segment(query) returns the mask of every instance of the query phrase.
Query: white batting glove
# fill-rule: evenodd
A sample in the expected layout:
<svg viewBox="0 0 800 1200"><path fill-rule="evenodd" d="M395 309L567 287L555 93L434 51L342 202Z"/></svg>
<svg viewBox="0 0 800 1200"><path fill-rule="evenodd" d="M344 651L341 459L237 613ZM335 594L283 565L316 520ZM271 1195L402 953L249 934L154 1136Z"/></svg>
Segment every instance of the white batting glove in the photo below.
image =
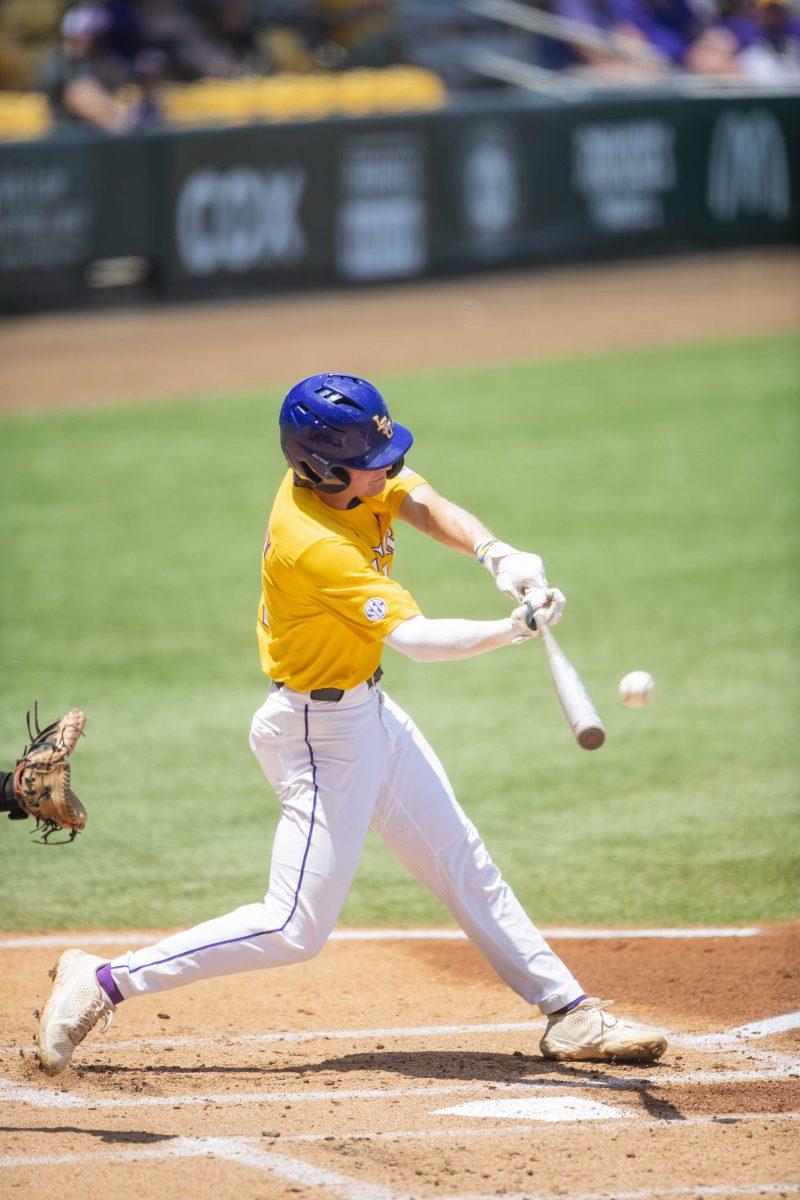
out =
<svg viewBox="0 0 800 1200"><path fill-rule="evenodd" d="M525 602L512 612L511 619L515 635L512 641L516 643L538 635L538 629L532 629L529 623L532 615L538 627L546 623L549 628L560 621L566 602L562 593L557 589L550 588L544 589L535 588L527 590Z"/></svg>
<svg viewBox="0 0 800 1200"><path fill-rule="evenodd" d="M548 585L543 560L537 555L518 551L510 545L497 541L479 544L474 549L479 562L492 574L500 591L518 602L522 600L526 592L533 588L546 589Z"/></svg>
<svg viewBox="0 0 800 1200"><path fill-rule="evenodd" d="M557 588L546 588L547 600L546 604L537 609L534 601L534 611L537 621L541 618L547 625L551 627L559 623L562 617L566 603L565 595ZM531 599L532 593L528 592L525 597L526 600ZM534 590L535 595L538 590Z"/></svg>

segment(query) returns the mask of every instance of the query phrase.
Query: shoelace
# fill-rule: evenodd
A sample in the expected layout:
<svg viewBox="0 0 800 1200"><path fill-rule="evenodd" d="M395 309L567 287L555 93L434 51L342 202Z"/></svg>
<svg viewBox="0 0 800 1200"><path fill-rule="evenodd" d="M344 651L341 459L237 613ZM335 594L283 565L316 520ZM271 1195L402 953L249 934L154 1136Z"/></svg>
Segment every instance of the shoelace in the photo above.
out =
<svg viewBox="0 0 800 1200"><path fill-rule="evenodd" d="M607 1010L614 1004L614 1000L605 1000L597 998L589 998L588 1007L595 1008L600 1010L603 1023L612 1026L617 1025L617 1018Z"/></svg>
<svg viewBox="0 0 800 1200"><path fill-rule="evenodd" d="M97 996L89 1005L67 1034L74 1045L78 1045L88 1034L103 1015L105 1019L101 1032L106 1032L111 1022L113 1013L106 1009L102 997Z"/></svg>
<svg viewBox="0 0 800 1200"><path fill-rule="evenodd" d="M607 1011L612 1006L614 1002L610 1000L601 1000L601 1009L604 1021L604 1022L613 1027L617 1024L617 1020L616 1016Z"/></svg>

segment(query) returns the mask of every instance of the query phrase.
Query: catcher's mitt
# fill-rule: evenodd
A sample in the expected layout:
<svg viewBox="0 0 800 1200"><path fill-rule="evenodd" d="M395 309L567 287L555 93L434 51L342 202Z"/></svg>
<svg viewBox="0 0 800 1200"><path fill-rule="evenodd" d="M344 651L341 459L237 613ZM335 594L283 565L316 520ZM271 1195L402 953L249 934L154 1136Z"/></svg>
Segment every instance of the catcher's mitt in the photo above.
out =
<svg viewBox="0 0 800 1200"><path fill-rule="evenodd" d="M14 795L18 805L37 821L36 829L43 832L40 841L46 843L57 829L68 830L70 836L64 841L72 841L85 826L88 812L71 789L69 757L83 731L87 716L75 707L59 720L41 730L38 721L38 705L34 712L34 728L31 727L30 713L26 714L30 741L16 765L14 773Z"/></svg>

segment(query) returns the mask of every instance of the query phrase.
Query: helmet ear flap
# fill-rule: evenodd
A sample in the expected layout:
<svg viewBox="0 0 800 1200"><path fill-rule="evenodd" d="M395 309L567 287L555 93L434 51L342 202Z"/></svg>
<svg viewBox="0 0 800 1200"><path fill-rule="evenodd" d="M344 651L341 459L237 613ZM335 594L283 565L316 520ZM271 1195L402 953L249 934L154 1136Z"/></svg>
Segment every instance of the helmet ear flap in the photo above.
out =
<svg viewBox="0 0 800 1200"><path fill-rule="evenodd" d="M331 466L328 478L325 480L315 469L311 467L307 460L301 460L300 465L302 472L301 482L307 486L328 494L336 494L346 489L350 483L350 474L341 466Z"/></svg>
<svg viewBox="0 0 800 1200"><path fill-rule="evenodd" d="M345 490L350 485L351 479L350 473L344 467L334 466L331 469L331 475L340 481L338 486L330 484L327 489L330 493L337 493Z"/></svg>
<svg viewBox="0 0 800 1200"><path fill-rule="evenodd" d="M306 460L300 460L299 465L302 471L302 479L308 486L317 486L321 481L321 477L310 465Z"/></svg>
<svg viewBox="0 0 800 1200"><path fill-rule="evenodd" d="M387 473L387 478L392 479L396 477L404 467L404 456L401 456L390 468Z"/></svg>
<svg viewBox="0 0 800 1200"><path fill-rule="evenodd" d="M350 473L344 468L339 466L331 466L328 478L323 482L314 485L316 490L329 494L337 494L347 489L351 481Z"/></svg>

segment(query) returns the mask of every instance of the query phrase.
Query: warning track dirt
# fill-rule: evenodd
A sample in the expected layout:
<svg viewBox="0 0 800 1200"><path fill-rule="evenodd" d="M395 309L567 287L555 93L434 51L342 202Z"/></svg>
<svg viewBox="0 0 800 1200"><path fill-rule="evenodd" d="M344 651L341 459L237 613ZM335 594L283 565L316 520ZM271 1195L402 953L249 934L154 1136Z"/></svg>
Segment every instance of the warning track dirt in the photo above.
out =
<svg viewBox="0 0 800 1200"><path fill-rule="evenodd" d="M795 248L781 248L546 271L508 272L399 286L262 298L245 303L183 305L16 318L0 326L0 359L3 363L0 412L223 394L238 390L283 388L308 374L310 351L316 363L355 363L366 378L417 369L501 363L791 331L800 327L800 290L796 285L800 255Z"/></svg>

